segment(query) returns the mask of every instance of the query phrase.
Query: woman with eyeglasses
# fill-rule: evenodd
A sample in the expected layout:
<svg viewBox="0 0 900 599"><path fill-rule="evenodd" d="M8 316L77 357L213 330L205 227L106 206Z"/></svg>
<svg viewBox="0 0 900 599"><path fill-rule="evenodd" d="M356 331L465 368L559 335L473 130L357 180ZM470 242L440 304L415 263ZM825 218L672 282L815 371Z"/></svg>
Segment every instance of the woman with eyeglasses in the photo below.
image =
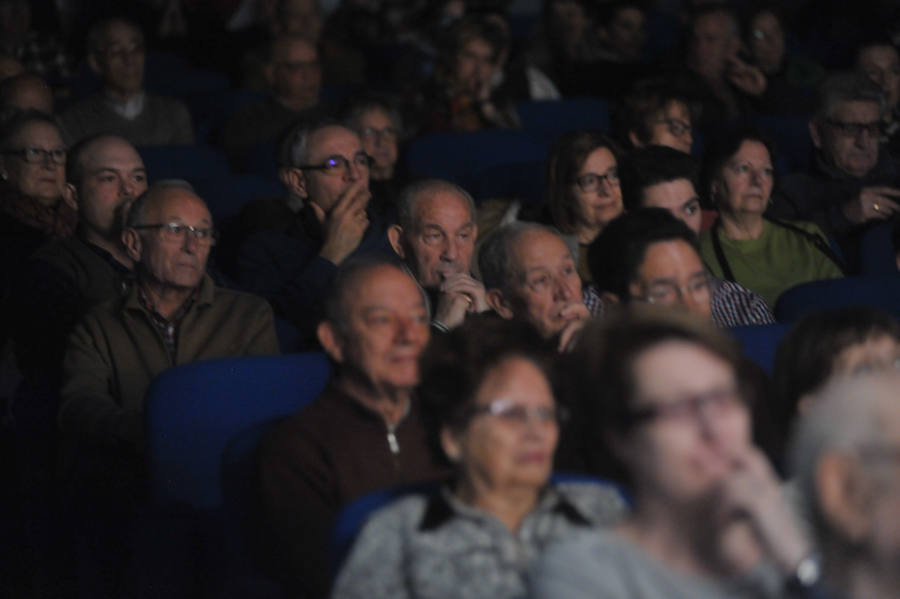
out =
<svg viewBox="0 0 900 599"><path fill-rule="evenodd" d="M406 496L372 516L361 533L336 581L332 597L343 599L380 597L500 599L525 596L525 573L544 548L580 530L611 521L621 515L623 504L615 487L585 482L553 485L549 481L559 434L560 410L550 389L541 340L524 324L493 318L470 318L461 326L435 340L422 357L422 378L419 395L433 447L453 466L453 480L434 494Z"/></svg>
<svg viewBox="0 0 900 599"><path fill-rule="evenodd" d="M775 475L762 453L751 444L751 415L736 370L739 353L733 341L723 333L683 313L667 312L644 306L587 327L569 361L581 401L580 416L592 446L591 461L613 461L631 495L633 511L614 527L585 533L546 552L530 576L533 585L531 597L553 599L609 598L650 599L712 599L783 596L785 580L797 585L792 576L810 557L810 546Z"/></svg>
<svg viewBox="0 0 900 599"><path fill-rule="evenodd" d="M819 227L812 223L786 221L764 216L770 204L774 182L774 162L770 145L759 133L749 128L728 133L712 145L705 160L705 174L706 190L712 203L718 210L718 219L711 229L701 234L701 249L704 260L715 277L739 283L761 295L770 306L775 306L779 296L789 288L808 281L843 277L842 261L831 249L829 241Z"/></svg>
<svg viewBox="0 0 900 599"><path fill-rule="evenodd" d="M557 141L552 150L547 169L548 197L551 224L565 235L573 248L577 245L577 264L578 272L584 282L591 282L591 276L587 258L587 249L607 224L624 211L618 172L618 149L612 139L602 133L594 131L578 131L565 134Z"/></svg>

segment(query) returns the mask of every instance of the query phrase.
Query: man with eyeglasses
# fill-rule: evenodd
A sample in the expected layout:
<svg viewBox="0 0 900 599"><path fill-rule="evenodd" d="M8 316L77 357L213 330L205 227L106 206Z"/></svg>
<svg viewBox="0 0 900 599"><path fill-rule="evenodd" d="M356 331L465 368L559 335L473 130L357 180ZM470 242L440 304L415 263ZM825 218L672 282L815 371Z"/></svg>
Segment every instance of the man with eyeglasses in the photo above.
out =
<svg viewBox="0 0 900 599"><path fill-rule="evenodd" d="M211 216L204 202L185 181L172 180L155 183L132 203L122 237L127 255L135 264L135 282L127 294L88 313L71 334L63 364L62 401L57 419L64 435L121 459L139 459L143 452L143 399L150 382L167 368L199 360L233 356L279 353L271 309L260 297L216 287L206 272L208 255L216 237Z"/></svg>
<svg viewBox="0 0 900 599"><path fill-rule="evenodd" d="M222 134L222 144L234 166L239 169L243 168L247 155L255 146L274 141L287 129L301 118L313 118L317 116L322 76L318 51L315 45L306 38L295 35L281 35L270 42L263 72L271 96L238 110L228 119Z"/></svg>
<svg viewBox="0 0 900 599"><path fill-rule="evenodd" d="M81 101L63 114L61 122L69 143L73 144L91 135L102 133L114 134L123 137L136 146L187 144L194 143L193 128L189 112L183 103L177 100L146 93L144 89L144 69L146 53L143 34L135 23L119 18L100 21L91 28L87 40L88 52L87 61L92 71L101 78L103 90Z"/></svg>
<svg viewBox="0 0 900 599"><path fill-rule="evenodd" d="M335 121L321 120L295 127L285 141L287 165L281 171L282 180L301 205L292 216L287 217L282 227L259 231L248 239L237 252L237 277L245 288L268 299L279 316L290 321L299 329L302 345L316 346L315 328L324 313L323 299L327 288L340 265L348 258L359 255L376 254L389 257L394 255L387 241L385 224L368 210L371 159L364 151L358 135Z"/></svg>
<svg viewBox="0 0 900 599"><path fill-rule="evenodd" d="M887 219L900 209L900 171L888 154L880 149L882 114L886 107L883 91L864 75L846 72L829 76L820 89L814 114L809 124L811 138L816 150L815 161L809 172L790 175L785 178L774 198L771 214L776 217L812 221L840 243L851 268L857 261L858 235L865 223Z"/></svg>
<svg viewBox="0 0 900 599"><path fill-rule="evenodd" d="M699 196L696 191L699 168L698 161L689 155L666 146L647 146L633 151L623 162L621 173L624 203L627 211L648 207L665 209L689 228L697 237L700 233L703 218ZM726 281L710 276L711 311L714 323L721 327L728 327L775 323L774 316L765 300L754 292L732 281Z"/></svg>

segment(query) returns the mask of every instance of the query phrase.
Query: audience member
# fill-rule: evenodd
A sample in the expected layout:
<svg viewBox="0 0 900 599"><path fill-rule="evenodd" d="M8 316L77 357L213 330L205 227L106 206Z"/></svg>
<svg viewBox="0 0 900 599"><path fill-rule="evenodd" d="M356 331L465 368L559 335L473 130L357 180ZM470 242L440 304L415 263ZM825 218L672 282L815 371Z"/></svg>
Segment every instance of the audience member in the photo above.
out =
<svg viewBox="0 0 900 599"><path fill-rule="evenodd" d="M591 273L587 260L587 248L608 223L623 212L622 194L619 182L617 148L610 138L599 132L579 131L565 134L554 145L548 163L547 175L550 221L567 239L567 243L578 247L577 262L578 272L584 282L591 282Z"/></svg>
<svg viewBox="0 0 900 599"><path fill-rule="evenodd" d="M605 301L616 303L642 302L661 305L674 305L707 319L712 318L711 307L710 280L700 256L697 237L684 223L674 217L666 210L658 208L639 208L614 219L590 246L588 258L594 281Z"/></svg>
<svg viewBox="0 0 900 599"><path fill-rule="evenodd" d="M840 243L850 266L855 266L856 244L855 234L860 226L870 221L885 219L899 210L900 172L888 154L879 150L880 133L885 100L880 88L866 77L849 73L838 73L827 77L820 88L815 111L809 125L811 137L816 150L815 161L809 172L793 174L784 178L770 213L776 217L811 221Z"/></svg>
<svg viewBox="0 0 900 599"><path fill-rule="evenodd" d="M388 228L388 238L395 252L406 264L418 282L426 291L434 310L432 325L442 332L459 326L469 314L483 312L489 309L486 299L484 286L471 275L473 253L477 236L476 211L473 199L465 190L454 184L440 180L432 179L414 183L404 190L398 205L398 223Z"/></svg>
<svg viewBox="0 0 900 599"><path fill-rule="evenodd" d="M41 112L49 115L53 115L54 103L52 91L45 81L36 75L25 73L4 79L0 84L0 124L16 113L31 110Z"/></svg>
<svg viewBox="0 0 900 599"><path fill-rule="evenodd" d="M32 3L28 0L0 0L0 53L17 60L26 71L36 74L56 86L66 83L73 73L71 58L60 41L45 33L35 30L32 26Z"/></svg>
<svg viewBox="0 0 900 599"><path fill-rule="evenodd" d="M436 478L446 471L429 450L414 389L419 381L419 358L429 339L429 316L426 298L413 278L399 268L383 261L357 260L344 264L335 279L326 303L328 314L317 330L319 340L337 368L330 385L316 401L271 431L264 439L259 451L259 477L263 520L270 539L266 544L273 567L288 587L291 596L323 597L329 585L327 553L330 530L339 509L355 498L382 487Z"/></svg>
<svg viewBox="0 0 900 599"><path fill-rule="evenodd" d="M321 74L318 52L314 44L301 36L280 36L271 41L264 71L271 95L266 99L242 108L229 118L222 135L222 144L235 166L241 167L249 151L261 144L275 141L292 125L302 118L315 116L319 101Z"/></svg>
<svg viewBox="0 0 900 599"><path fill-rule="evenodd" d="M214 238L213 221L204 201L182 180L158 182L135 200L130 208L122 238L128 258L135 264L136 281L128 294L89 313L76 327L69 341L64 363L64 377L59 422L62 431L83 443L105 447L119 456L143 451L143 397L152 379L169 367L202 359L239 355L279 353L271 310L260 298L216 287L204 270Z"/></svg>
<svg viewBox="0 0 900 599"><path fill-rule="evenodd" d="M545 547L574 534L617 519L625 507L614 487L582 482L552 484L550 480L562 413L554 401L540 339L527 326L489 318L470 320L445 337L436 339L423 356L419 395L432 451L452 466L453 478L440 490L399 500L372 516L358 538L337 579L332 596L336 598L409 597L511 598L524 596L526 571Z"/></svg>
<svg viewBox="0 0 900 599"><path fill-rule="evenodd" d="M702 216L699 197L696 190L698 185L699 163L691 156L664 146L650 146L633 151L623 165L622 184L626 209L631 211L641 207L651 207L664 208L684 223L698 236L701 230ZM714 322L721 327L728 327L775 323L774 317L764 298L734 282L710 277L711 310Z"/></svg>
<svg viewBox="0 0 900 599"><path fill-rule="evenodd" d="M783 291L806 281L843 277L843 266L819 227L813 223L785 221L763 216L770 203L774 182L774 169L770 144L755 131L747 129L728 133L711 146L705 163L708 195L719 211L719 216L711 229L701 234L702 255L714 276L736 282L759 294L773 307Z"/></svg>
<svg viewBox="0 0 900 599"><path fill-rule="evenodd" d="M315 326L324 314L322 302L325 292L339 265L349 257L369 253L392 255L382 222L368 213L370 160L363 150L359 137L352 131L332 121L321 120L296 128L287 142L290 148L290 166L283 175L294 195L303 200L302 207L285 231L263 231L252 237L243 245L238 256L238 276L244 287L270 300L278 315L288 319L298 327L304 343L314 344Z"/></svg>
<svg viewBox="0 0 900 599"><path fill-rule="evenodd" d="M810 553L810 547L772 469L752 443L750 409L735 371L739 355L732 341L707 326L676 313L630 312L617 319L587 327L571 360L585 410L580 417L591 434L597 456L613 456L626 479L634 509L615 528L595 530L551 548L540 559L532 577L532 596L542 598L619 597L648 598L666 596L701 597L781 597L784 581Z"/></svg>
<svg viewBox="0 0 900 599"><path fill-rule="evenodd" d="M137 25L127 20L114 18L95 23L87 37L87 64L102 79L102 90L78 103L62 114L61 123L70 143L75 143L89 136L102 133L122 136L135 146L186 144L193 143L194 135L190 115L186 107L180 101L144 92L144 72L146 52L143 33Z"/></svg>
<svg viewBox="0 0 900 599"><path fill-rule="evenodd" d="M0 82L8 78L25 73L24 68L20 62L14 58L0 52Z"/></svg>
<svg viewBox="0 0 900 599"><path fill-rule="evenodd" d="M582 285L571 250L555 230L538 224L517 222L499 227L485 239L479 250L479 268L487 290L487 302L494 311L504 319L520 319L532 325L545 340L552 340L555 347L560 350L568 348L590 315L584 300Z"/></svg>
<svg viewBox="0 0 900 599"><path fill-rule="evenodd" d="M690 154L693 141L693 124L697 120L691 102L685 93L678 91L674 80L664 79L648 79L638 82L619 108L616 125L619 130L619 139L631 147L642 147L650 145L660 145L667 146Z"/></svg>
<svg viewBox="0 0 900 599"><path fill-rule="evenodd" d="M814 404L800 422L793 440L791 455L792 469L797 476L799 493L808 507L822 559L809 562L803 587L820 593L807 592L806 596L887 599L895 596L900 584L895 559L900 548L893 524L899 498L896 472L897 449L900 444L900 407L896 401L900 375L890 369L851 377L842 377L815 394Z"/></svg>
<svg viewBox="0 0 900 599"><path fill-rule="evenodd" d="M900 55L895 45L888 39L876 39L861 44L856 50L856 71L866 76L880 87L884 95L886 103L882 116L883 126L881 143L886 145L888 151L895 159L900 151Z"/></svg>

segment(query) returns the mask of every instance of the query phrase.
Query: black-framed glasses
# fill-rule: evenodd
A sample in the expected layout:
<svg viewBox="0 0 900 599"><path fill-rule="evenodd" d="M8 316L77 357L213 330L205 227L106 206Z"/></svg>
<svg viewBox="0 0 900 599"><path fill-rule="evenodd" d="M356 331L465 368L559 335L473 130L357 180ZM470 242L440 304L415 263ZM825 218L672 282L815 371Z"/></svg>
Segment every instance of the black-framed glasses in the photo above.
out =
<svg viewBox="0 0 900 599"><path fill-rule="evenodd" d="M742 403L739 391L736 385L726 385L704 392L694 394L668 401L655 401L651 404L635 408L631 412L631 419L636 423L642 423L652 421L664 421L681 422L696 421L703 412L718 415Z"/></svg>
<svg viewBox="0 0 900 599"><path fill-rule="evenodd" d="M692 134L692 128L691 124L682 120L673 118L660 118L655 121L657 124L665 124L671 134L676 137L681 137L687 134Z"/></svg>
<svg viewBox="0 0 900 599"><path fill-rule="evenodd" d="M882 123L878 121L866 123L850 122L841 121L834 119L826 119L826 123L842 135L849 137L855 138L863 133L867 133L871 137L879 137L883 129Z"/></svg>
<svg viewBox="0 0 900 599"><path fill-rule="evenodd" d="M322 171L327 175L342 175L350 173L351 160L339 155L328 156L322 164L305 165L301 165L294 167L303 170L318 170ZM374 159L364 152L359 152L352 157L352 164L361 169L370 169L374 162Z"/></svg>
<svg viewBox="0 0 900 599"><path fill-rule="evenodd" d="M595 192L600 188L601 182L605 182L610 185L617 185L619 182L619 176L617 167L612 167L605 174L591 173L586 173L576 177L575 182L583 193L591 193Z"/></svg>
<svg viewBox="0 0 900 599"><path fill-rule="evenodd" d="M197 227L184 224L171 222L172 223L145 224L131 227L136 230L160 230L164 241L176 243L177 242L183 243L188 234L201 245L210 245L214 244L217 236L215 229L211 227Z"/></svg>
<svg viewBox="0 0 900 599"><path fill-rule="evenodd" d="M533 419L543 424L566 422L569 414L564 407L555 405L543 406L526 406L507 398L497 398L486 404L473 406L468 412L470 418L481 415L488 415L508 424L516 426L526 426L529 420Z"/></svg>
<svg viewBox="0 0 900 599"><path fill-rule="evenodd" d="M16 150L6 150L2 154L17 156L25 162L31 164L43 164L49 159L54 165L64 165L66 161L67 151L65 148L57 148L49 150L38 148L29 147Z"/></svg>

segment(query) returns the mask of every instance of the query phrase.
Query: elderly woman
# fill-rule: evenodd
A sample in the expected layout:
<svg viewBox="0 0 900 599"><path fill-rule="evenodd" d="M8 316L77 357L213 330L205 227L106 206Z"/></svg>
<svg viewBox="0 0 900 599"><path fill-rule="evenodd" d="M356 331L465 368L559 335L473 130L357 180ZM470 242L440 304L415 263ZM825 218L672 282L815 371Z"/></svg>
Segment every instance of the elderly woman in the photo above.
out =
<svg viewBox="0 0 900 599"><path fill-rule="evenodd" d="M454 480L432 496L413 495L398 501L373 516L363 530L338 578L333 593L334 598L503 598L524 596L524 574L544 547L579 530L611 520L621 514L622 502L613 488L591 483L548 484L558 437L559 412L544 368L544 358L537 349L541 343L530 328L507 320L470 318L460 327L436 340L423 357L420 397L434 444L454 466Z"/></svg>
<svg viewBox="0 0 900 599"><path fill-rule="evenodd" d="M552 224L563 234L569 236L569 242L573 248L577 246L577 269L583 281L590 282L591 278L586 250L607 224L623 212L622 190L619 183L617 149L615 143L603 133L588 131L579 131L565 134L554 145L548 164L548 200Z"/></svg>
<svg viewBox="0 0 900 599"><path fill-rule="evenodd" d="M770 202L774 181L773 157L769 143L756 132L748 129L731 132L713 145L706 160L706 185L711 202L718 208L719 218L711 229L700 235L703 259L716 277L739 283L761 295L772 307L783 292L797 284L820 279L838 278L843 276L842 264L830 248L827 238L817 226L811 223L782 221L763 216Z"/></svg>
<svg viewBox="0 0 900 599"><path fill-rule="evenodd" d="M783 580L807 557L809 547L767 461L751 443L750 413L734 370L738 355L731 341L721 333L685 315L645 307L608 322L588 325L572 358L585 406L583 419L592 430L598 455L613 455L632 493L633 512L614 528L584 534L547 552L535 570L533 597L548 598L627 597L631 599L766 597L780 596Z"/></svg>

